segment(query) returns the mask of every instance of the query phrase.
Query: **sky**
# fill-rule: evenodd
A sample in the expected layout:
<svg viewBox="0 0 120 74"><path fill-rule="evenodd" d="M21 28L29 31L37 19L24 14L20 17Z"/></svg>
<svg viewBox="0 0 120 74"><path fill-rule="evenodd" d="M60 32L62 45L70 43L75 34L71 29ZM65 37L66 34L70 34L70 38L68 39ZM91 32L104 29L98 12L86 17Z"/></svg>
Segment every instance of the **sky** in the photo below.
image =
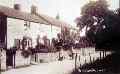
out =
<svg viewBox="0 0 120 74"><path fill-rule="evenodd" d="M60 19L68 23L73 26L76 26L74 21L76 17L80 16L80 11L82 6L88 2L90 0L0 0L0 5L9 6L9 7L13 7L14 3L20 4L21 6L21 10L23 11L30 12L30 9L31 5L34 5L38 7L38 12L44 14L45 14L52 17L56 17L57 13L58 14L60 15ZM114 9L118 8L119 4L119 0L107 0L109 5L110 5L110 9Z"/></svg>

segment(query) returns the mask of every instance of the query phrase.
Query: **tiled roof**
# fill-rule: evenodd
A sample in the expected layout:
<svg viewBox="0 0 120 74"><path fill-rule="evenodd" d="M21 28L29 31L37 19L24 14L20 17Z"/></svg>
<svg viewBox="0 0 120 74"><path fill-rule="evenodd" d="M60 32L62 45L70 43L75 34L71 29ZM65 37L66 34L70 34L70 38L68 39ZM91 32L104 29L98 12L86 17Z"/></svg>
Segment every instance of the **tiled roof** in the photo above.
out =
<svg viewBox="0 0 120 74"><path fill-rule="evenodd" d="M19 19L23 20L28 21L39 23L48 25L51 24L58 27L61 27L61 24L64 28L64 26L69 27L69 25L68 24L64 22L51 17L46 15L40 14L32 14L28 13L13 9L13 8L6 7L4 6L0 6L0 13L2 13L8 17L13 18Z"/></svg>

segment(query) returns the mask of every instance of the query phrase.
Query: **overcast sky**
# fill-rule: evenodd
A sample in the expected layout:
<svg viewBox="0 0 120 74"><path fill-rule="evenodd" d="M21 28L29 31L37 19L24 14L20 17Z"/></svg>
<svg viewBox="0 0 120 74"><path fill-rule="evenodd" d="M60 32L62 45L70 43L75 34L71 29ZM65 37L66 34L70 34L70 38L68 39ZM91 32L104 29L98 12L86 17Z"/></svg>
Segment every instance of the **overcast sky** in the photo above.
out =
<svg viewBox="0 0 120 74"><path fill-rule="evenodd" d="M46 14L49 16L54 17L59 13L61 21L62 20L63 20L68 23L75 26L74 19L79 16L80 16L80 11L82 6L88 2L90 0L0 0L0 5L9 6L9 7L13 7L13 4L16 3L21 4L21 10L24 11L30 12L30 6L32 5L36 5L38 7L39 13ZM119 4L119 0L109 0L109 1L108 5L109 4L111 9L115 9L118 8Z"/></svg>

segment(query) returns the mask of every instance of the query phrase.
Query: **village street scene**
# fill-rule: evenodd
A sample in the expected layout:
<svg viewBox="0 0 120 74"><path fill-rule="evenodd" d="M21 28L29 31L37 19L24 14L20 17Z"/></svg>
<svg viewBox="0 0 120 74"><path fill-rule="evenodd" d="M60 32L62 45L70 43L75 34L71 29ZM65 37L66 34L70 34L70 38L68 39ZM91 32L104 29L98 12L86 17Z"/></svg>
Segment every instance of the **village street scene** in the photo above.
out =
<svg viewBox="0 0 120 74"><path fill-rule="evenodd" d="M0 74L93 74L119 74L120 72L120 0L0 0Z"/></svg>

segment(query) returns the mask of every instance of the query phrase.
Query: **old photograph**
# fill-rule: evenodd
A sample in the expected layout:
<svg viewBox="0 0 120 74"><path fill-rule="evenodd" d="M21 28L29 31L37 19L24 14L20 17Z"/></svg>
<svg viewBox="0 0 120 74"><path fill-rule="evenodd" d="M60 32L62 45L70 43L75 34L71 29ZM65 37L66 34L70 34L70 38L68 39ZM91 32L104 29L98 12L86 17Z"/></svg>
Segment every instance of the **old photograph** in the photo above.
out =
<svg viewBox="0 0 120 74"><path fill-rule="evenodd" d="M0 0L0 74L120 74L120 18L120 0Z"/></svg>

